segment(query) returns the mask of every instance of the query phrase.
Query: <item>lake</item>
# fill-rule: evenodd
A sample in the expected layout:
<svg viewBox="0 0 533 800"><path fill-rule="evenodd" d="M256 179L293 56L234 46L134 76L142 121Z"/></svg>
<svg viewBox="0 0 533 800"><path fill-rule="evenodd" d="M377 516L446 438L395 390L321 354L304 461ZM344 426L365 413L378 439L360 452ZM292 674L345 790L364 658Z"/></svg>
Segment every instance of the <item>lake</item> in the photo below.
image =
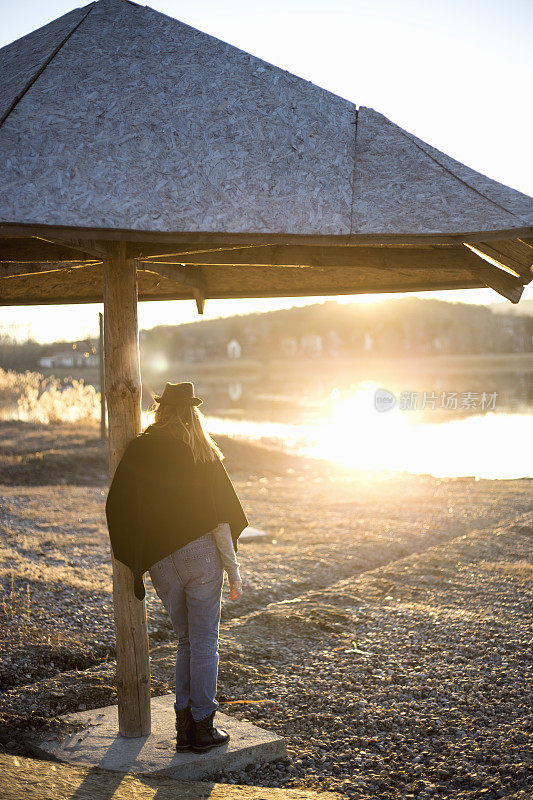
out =
<svg viewBox="0 0 533 800"><path fill-rule="evenodd" d="M228 363L215 365L179 364L161 374L143 376L144 398L160 391L165 381L193 380L197 394L205 400L201 407L210 433L241 437L308 456L330 459L349 468L374 472L401 471L445 477L469 476L504 479L533 477L533 355L511 354L498 356L455 356L409 359L333 359L279 360L250 366Z"/></svg>

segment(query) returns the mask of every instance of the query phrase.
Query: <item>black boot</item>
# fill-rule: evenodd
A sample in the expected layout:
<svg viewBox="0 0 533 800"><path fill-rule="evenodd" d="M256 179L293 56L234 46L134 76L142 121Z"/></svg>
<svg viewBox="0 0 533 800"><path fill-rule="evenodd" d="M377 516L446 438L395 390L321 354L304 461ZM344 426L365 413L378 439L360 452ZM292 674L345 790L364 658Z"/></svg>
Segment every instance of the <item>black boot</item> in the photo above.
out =
<svg viewBox="0 0 533 800"><path fill-rule="evenodd" d="M190 705L183 709L175 710L176 718L176 729L177 733L176 742L176 751L181 752L190 751L194 740L194 719L191 713Z"/></svg>
<svg viewBox="0 0 533 800"><path fill-rule="evenodd" d="M215 713L214 710L211 714L200 720L194 722L194 739L191 748L194 752L198 753L205 752L215 747L223 745L230 739L230 735L223 729L218 729L212 726Z"/></svg>

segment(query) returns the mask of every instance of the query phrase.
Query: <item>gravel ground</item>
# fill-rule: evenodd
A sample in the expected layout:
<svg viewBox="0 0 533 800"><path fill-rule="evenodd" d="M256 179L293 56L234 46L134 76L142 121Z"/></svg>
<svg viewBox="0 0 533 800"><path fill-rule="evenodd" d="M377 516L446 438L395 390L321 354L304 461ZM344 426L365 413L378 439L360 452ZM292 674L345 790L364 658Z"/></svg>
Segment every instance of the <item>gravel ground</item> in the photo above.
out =
<svg viewBox="0 0 533 800"><path fill-rule="evenodd" d="M532 790L531 749L533 727L531 665L532 559L533 513L523 515L520 522L487 531L474 531L446 543L332 585L327 591L312 591L287 603L274 604L232 623L224 632L226 638L240 643L239 660L223 662L221 674L229 699L243 697L266 702L234 709L234 715L267 725L290 739L292 762L277 773L287 786L312 786L341 791L351 798L482 798L503 797L513 792ZM253 783L272 780L271 770L259 769L252 776ZM237 782L247 782L242 773L230 777Z"/></svg>
<svg viewBox="0 0 533 800"><path fill-rule="evenodd" d="M531 481L483 481L389 474L374 477L253 445L217 437L251 524L269 531L269 541L242 542L239 553L245 584L244 597L232 604L224 596L218 697L221 709L286 736L291 757L283 762L217 778L227 782L337 790L351 798L495 798L529 790L532 717L527 655L531 640ZM103 506L106 490L105 451L92 429L7 423L0 427L0 586L0 682L0 748L25 755L24 735L29 731L65 731L62 713L114 703L114 641L110 562ZM174 634L147 575L147 609L151 648L153 696L173 691Z"/></svg>

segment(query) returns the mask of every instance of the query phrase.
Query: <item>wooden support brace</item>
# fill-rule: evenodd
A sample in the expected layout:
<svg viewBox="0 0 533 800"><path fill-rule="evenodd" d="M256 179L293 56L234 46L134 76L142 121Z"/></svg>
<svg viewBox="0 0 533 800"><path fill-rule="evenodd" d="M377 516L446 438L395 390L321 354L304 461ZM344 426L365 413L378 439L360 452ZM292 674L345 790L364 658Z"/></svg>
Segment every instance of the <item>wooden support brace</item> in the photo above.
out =
<svg viewBox="0 0 533 800"><path fill-rule="evenodd" d="M474 276L480 278L487 287L492 289L510 301L514 304L518 303L524 290L524 286L520 279L506 271L485 261L480 257L478 265L469 267L470 273Z"/></svg>
<svg viewBox="0 0 533 800"><path fill-rule="evenodd" d="M141 431L141 389L137 309L137 282L135 265L125 258L125 243L119 242L113 245L113 258L104 262L103 271L105 374L105 388L108 411L109 465L111 480L127 445ZM131 738L149 735L151 731L150 696L150 666L145 601L139 601L134 594L134 580L131 570L112 556L113 571L113 593L116 637L118 710L119 731L122 736Z"/></svg>
<svg viewBox="0 0 533 800"><path fill-rule="evenodd" d="M8 263L2 262L0 265L0 278L24 276L42 273L55 272L90 266L94 266L102 262L44 262L39 264L25 263Z"/></svg>
<svg viewBox="0 0 533 800"><path fill-rule="evenodd" d="M51 238L42 236L34 237L34 238L67 248L73 250L87 254L97 259L106 260L113 258L113 249L110 243L105 243L91 239L80 239L70 238L66 239L60 238Z"/></svg>
<svg viewBox="0 0 533 800"><path fill-rule="evenodd" d="M262 245L252 244L244 244L210 247L199 247L192 244L187 247L174 247L167 245L166 249L160 245L147 243L140 245L134 243L130 243L127 248L128 258L137 259L141 261L155 259L174 259L174 263L182 263L184 259L179 260L182 256L212 253L216 254L249 249L257 249L259 246L266 247L270 246L266 243Z"/></svg>
<svg viewBox="0 0 533 800"><path fill-rule="evenodd" d="M70 247L60 244L53 243L43 239L35 238L0 238L0 262L17 264L22 263L36 264L47 263L78 263L96 261L102 262L102 256L92 257L84 252L77 251Z"/></svg>
<svg viewBox="0 0 533 800"><path fill-rule="evenodd" d="M205 306L206 292L205 279L200 266L188 266L182 265L154 263L135 260L138 269L158 274L170 280L190 287L197 306L198 313L203 315Z"/></svg>

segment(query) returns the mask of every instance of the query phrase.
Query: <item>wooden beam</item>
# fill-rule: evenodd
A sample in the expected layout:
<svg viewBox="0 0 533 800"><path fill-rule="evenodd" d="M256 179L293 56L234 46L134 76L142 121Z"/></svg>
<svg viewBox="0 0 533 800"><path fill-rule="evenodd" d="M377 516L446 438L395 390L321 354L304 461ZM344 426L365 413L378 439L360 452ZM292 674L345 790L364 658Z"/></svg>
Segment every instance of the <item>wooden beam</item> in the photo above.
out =
<svg viewBox="0 0 533 800"><path fill-rule="evenodd" d="M466 274L462 277L443 281L428 287L427 280L412 280L395 283L367 284L363 286L359 284L334 286L329 285L315 286L310 290L305 288L281 289L259 289L243 287L241 291L211 291L205 296L209 299L242 299L272 297L334 296L382 293L398 293L426 291L434 291L486 287L486 283L478 276ZM22 296L14 296L5 292L4 283L0 280L0 306L50 305L99 303L103 300L100 293L96 287L94 293L82 295L73 293L68 295L58 293L45 297L24 292ZM149 301L190 300L190 297L165 291L156 291L154 286L140 292L139 301Z"/></svg>
<svg viewBox="0 0 533 800"><path fill-rule="evenodd" d="M310 288L293 288L289 290L273 289L259 289L243 287L241 291L208 291L207 299L239 299L281 297L301 297L310 296L314 297L370 294L452 290L456 289L475 288L486 286L485 282L478 276L471 274L460 279L456 278L442 281L438 285L428 286L427 282L423 280L415 281L411 280L394 283L360 285L355 283L351 286L332 286L331 283ZM140 299L153 300L167 300L172 299L172 295L162 293L154 296L148 295ZM182 297L177 299L187 299Z"/></svg>
<svg viewBox="0 0 533 800"><path fill-rule="evenodd" d="M122 241L144 243L148 242L187 245L196 244L200 246L250 244L262 245L275 243L284 244L288 243L318 245L404 245L460 245L464 242L485 242L494 240L525 239L533 237L533 228L529 226L489 231L462 231L424 234L410 233L394 234L380 233L348 235L278 234L206 232L168 232L88 228L77 228L0 222L0 238L41 236L45 238L49 236L68 239L75 233L76 237L82 239L93 239L99 241Z"/></svg>
<svg viewBox="0 0 533 800"><path fill-rule="evenodd" d="M108 411L109 467L111 480L127 445L141 431L141 391L137 305L136 266L125 258L125 243L118 243L113 247L114 258L104 263L103 272L105 371L105 388ZM115 559L111 552L113 571L113 591L116 638L118 713L120 735L131 738L149 735L151 731L150 698L150 673L148 639L145 602L135 598L133 574L129 568Z"/></svg>
<svg viewBox="0 0 533 800"><path fill-rule="evenodd" d="M141 263L153 265L153 269L163 264L212 266L219 265L231 266L300 267L352 267L357 270L367 268L389 270L447 268L468 268L477 263L477 258L463 246L459 247L428 247L424 248L396 247L355 247L275 245L203 252L160 257Z"/></svg>
<svg viewBox="0 0 533 800"><path fill-rule="evenodd" d="M146 272L152 272L180 284L190 287L197 306L198 313L203 315L205 306L206 292L205 279L200 267L188 267L184 265L164 264L152 264L152 262L145 262L138 260L134 260L137 268Z"/></svg>

